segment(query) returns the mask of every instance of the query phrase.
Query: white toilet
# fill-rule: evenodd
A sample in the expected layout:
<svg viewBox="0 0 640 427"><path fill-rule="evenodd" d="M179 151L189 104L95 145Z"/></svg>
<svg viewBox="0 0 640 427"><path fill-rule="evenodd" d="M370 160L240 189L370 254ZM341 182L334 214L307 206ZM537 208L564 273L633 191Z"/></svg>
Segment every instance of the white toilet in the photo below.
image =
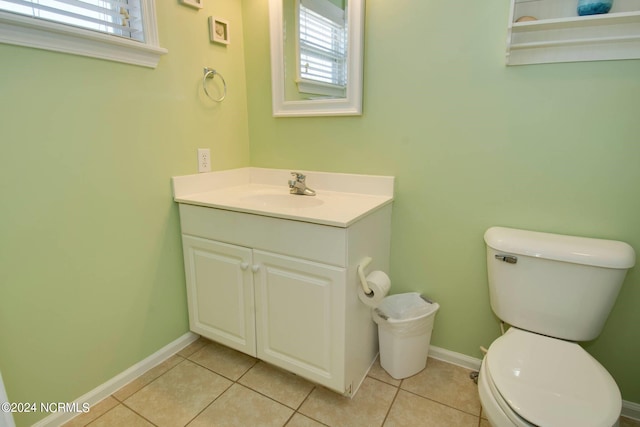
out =
<svg viewBox="0 0 640 427"><path fill-rule="evenodd" d="M589 341L598 336L612 308L628 269L635 265L635 253L629 245L623 242L558 235L497 227L491 227L485 234L491 307L498 317L512 327L492 343L482 363L478 381L479 394L484 413L493 427L513 426L568 427L605 427L618 425L622 401L620 392L612 376L575 341Z"/></svg>

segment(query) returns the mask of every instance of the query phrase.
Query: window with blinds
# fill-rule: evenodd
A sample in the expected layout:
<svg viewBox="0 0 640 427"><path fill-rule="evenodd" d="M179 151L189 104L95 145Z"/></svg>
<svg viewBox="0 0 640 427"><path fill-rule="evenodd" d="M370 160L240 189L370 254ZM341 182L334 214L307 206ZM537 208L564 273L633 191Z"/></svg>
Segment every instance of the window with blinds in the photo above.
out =
<svg viewBox="0 0 640 427"><path fill-rule="evenodd" d="M10 12L50 21L124 37L144 42L144 34L142 24L141 9L139 0L125 0L121 1L115 0L0 0L0 9Z"/></svg>
<svg viewBox="0 0 640 427"><path fill-rule="evenodd" d="M327 0L299 0L298 11L299 68L298 79L299 92L336 96L344 96L347 80L347 33L345 11Z"/></svg>
<svg viewBox="0 0 640 427"><path fill-rule="evenodd" d="M153 67L157 65L160 55L167 52L158 45L155 17L154 0L0 0L0 42L33 47L95 57Z"/></svg>

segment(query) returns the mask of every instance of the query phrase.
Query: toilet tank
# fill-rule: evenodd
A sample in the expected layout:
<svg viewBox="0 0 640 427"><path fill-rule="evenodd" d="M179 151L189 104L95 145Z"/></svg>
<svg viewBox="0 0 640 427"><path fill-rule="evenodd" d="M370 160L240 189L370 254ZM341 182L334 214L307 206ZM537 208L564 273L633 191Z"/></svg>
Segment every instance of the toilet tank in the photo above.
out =
<svg viewBox="0 0 640 427"><path fill-rule="evenodd" d="M498 317L512 326L550 336L573 341L585 341L593 339L599 335L614 304L628 269L635 265L635 254L631 246L623 242L552 234L499 227L492 227L486 231L484 238L487 248L487 265L491 307Z"/></svg>

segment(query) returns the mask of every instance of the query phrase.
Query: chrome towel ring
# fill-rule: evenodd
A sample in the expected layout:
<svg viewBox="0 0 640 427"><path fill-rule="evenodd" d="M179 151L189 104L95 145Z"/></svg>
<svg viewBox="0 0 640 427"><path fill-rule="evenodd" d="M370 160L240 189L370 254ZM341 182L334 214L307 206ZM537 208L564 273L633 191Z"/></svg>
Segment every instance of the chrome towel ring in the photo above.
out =
<svg viewBox="0 0 640 427"><path fill-rule="evenodd" d="M211 99L216 102L221 102L225 99L227 92L227 86L225 81L222 75L214 69L206 67L204 69L203 81L202 82L204 91L207 96ZM206 81L208 78L213 79L217 74L222 81L223 85L223 95L217 99L212 97L207 90Z"/></svg>

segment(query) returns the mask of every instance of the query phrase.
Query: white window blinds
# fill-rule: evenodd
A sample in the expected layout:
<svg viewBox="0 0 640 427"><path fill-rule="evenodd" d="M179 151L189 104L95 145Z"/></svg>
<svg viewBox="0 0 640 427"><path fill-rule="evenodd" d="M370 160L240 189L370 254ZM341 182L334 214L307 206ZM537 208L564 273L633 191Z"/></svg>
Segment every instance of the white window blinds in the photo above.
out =
<svg viewBox="0 0 640 427"><path fill-rule="evenodd" d="M342 91L346 88L347 76L346 60L347 56L347 37L345 11L327 0L300 0L298 21L299 41L299 76L301 81L307 83L311 82L316 83L316 89L307 89L300 90L314 93L337 94L329 92L324 92L322 87Z"/></svg>
<svg viewBox="0 0 640 427"><path fill-rule="evenodd" d="M144 31L140 0L0 0L0 10L67 25L91 30L144 42Z"/></svg>

